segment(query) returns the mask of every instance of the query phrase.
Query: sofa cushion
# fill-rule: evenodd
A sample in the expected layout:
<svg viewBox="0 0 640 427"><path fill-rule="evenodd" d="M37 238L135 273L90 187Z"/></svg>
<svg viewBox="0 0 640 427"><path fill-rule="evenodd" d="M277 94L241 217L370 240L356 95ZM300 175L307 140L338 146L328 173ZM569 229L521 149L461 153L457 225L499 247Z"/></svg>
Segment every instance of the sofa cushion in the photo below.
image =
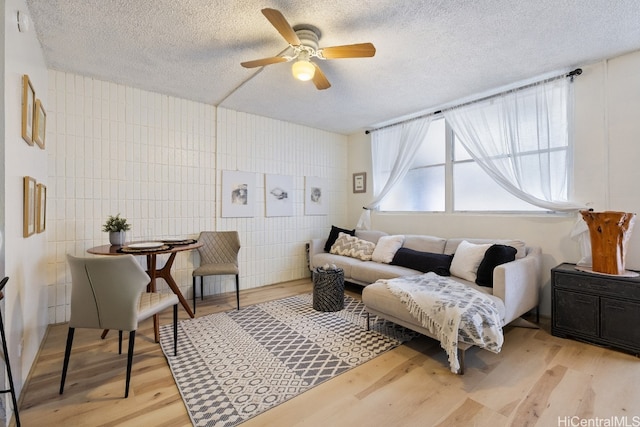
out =
<svg viewBox="0 0 640 427"><path fill-rule="evenodd" d="M352 235L340 232L335 242L331 247L330 252L332 254L341 255L359 259L365 261L371 260L372 255L375 248L375 244L371 242L360 239Z"/></svg>
<svg viewBox="0 0 640 427"><path fill-rule="evenodd" d="M451 238L446 241L446 245L443 252L449 254L454 254L459 244L464 240L470 243L479 244L500 244L514 247L517 251L516 255L516 259L520 259L526 257L526 245L523 241L515 239L490 239L468 238Z"/></svg>
<svg viewBox="0 0 640 427"><path fill-rule="evenodd" d="M380 313L384 313L386 318L393 320L398 319L409 325L421 325L410 312L407 305L403 302L389 290L387 284L383 282L376 282L364 288L362 292L362 300L366 307ZM480 291L491 296L492 289L484 288L472 283L466 283L471 287ZM500 317L504 322L505 312L504 304L496 304L500 312ZM454 276L452 279L458 281Z"/></svg>
<svg viewBox="0 0 640 427"><path fill-rule="evenodd" d="M384 236L380 237L376 244L376 246L372 255L372 260L376 262L387 263L391 263L396 253L401 247L404 241L404 235L395 235L393 236Z"/></svg>
<svg viewBox="0 0 640 427"><path fill-rule="evenodd" d="M404 276L419 274L417 271L404 267L370 261L360 262L352 266L351 273L351 278L362 283L373 283L379 279L389 279Z"/></svg>
<svg viewBox="0 0 640 427"><path fill-rule="evenodd" d="M400 248L396 253L392 261L392 265L397 265L413 269L424 273L429 272L434 272L439 275L444 276L450 276L450 267L453 257L452 255L417 251L407 248Z"/></svg>
<svg viewBox="0 0 640 427"><path fill-rule="evenodd" d="M496 266L515 260L517 250L513 247L505 245L495 244L490 247L486 251L483 259L478 267L477 274L476 283L482 286L493 287L493 271Z"/></svg>
<svg viewBox="0 0 640 427"><path fill-rule="evenodd" d="M342 232L353 236L355 233L355 229L353 230L349 230L340 228L332 225L332 227L328 238L325 244L324 249L325 252L330 252L332 246L335 242L338 237L339 233Z"/></svg>
<svg viewBox="0 0 640 427"><path fill-rule="evenodd" d="M420 235L405 235L405 240L402 247L424 252L439 253L444 253L445 244L447 243L446 239L432 236Z"/></svg>
<svg viewBox="0 0 640 427"><path fill-rule="evenodd" d="M352 266L363 263L363 261L354 258L321 252L314 255L311 266L312 269L319 267L321 267L326 264L334 264L338 267L343 269L345 278L349 278L352 277Z"/></svg>
<svg viewBox="0 0 640 427"><path fill-rule="evenodd" d="M477 276L477 271L480 264L483 259L485 253L491 245L490 243L484 244L474 244L463 240L458 246L454 255L450 268L451 274L474 283Z"/></svg>
<svg viewBox="0 0 640 427"><path fill-rule="evenodd" d="M388 234L382 231L374 230L369 230L355 229L355 236L361 239L369 241L377 244L379 238L383 236L387 236Z"/></svg>

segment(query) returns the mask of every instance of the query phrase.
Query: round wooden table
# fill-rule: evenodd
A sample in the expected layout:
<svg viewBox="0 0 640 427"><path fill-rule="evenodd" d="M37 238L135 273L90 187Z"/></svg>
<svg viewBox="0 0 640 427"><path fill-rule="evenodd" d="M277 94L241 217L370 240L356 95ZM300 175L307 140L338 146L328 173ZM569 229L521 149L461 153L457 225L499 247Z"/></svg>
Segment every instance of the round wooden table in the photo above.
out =
<svg viewBox="0 0 640 427"><path fill-rule="evenodd" d="M133 250L127 246L137 242L129 242L124 245L105 245L93 247L87 250L88 253L99 255L121 255L130 254L136 256L146 256L147 269L150 279L148 287L148 292L156 292L156 279L160 278L164 280L172 291L176 294L181 304L192 319L194 314L175 281L171 275L171 269L177 253L197 249L203 246L201 242L194 241L194 243L184 244L175 244L169 243L157 249ZM163 267L157 268L157 255L169 254L169 257ZM158 315L154 315L154 331L156 343L159 341L159 330ZM103 332L102 338L106 337L107 330Z"/></svg>

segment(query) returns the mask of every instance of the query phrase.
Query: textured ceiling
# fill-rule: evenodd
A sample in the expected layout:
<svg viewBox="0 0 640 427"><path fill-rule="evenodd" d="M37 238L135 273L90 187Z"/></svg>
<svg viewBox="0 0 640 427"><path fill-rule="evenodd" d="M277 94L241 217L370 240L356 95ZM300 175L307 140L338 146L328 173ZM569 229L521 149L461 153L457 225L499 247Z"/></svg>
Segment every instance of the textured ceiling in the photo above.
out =
<svg viewBox="0 0 640 427"><path fill-rule="evenodd" d="M49 67L153 91L331 131L347 134L421 111L427 111L466 97L556 71L562 71L640 49L640 0L429 0L328 0L242 0L26 0ZM321 29L320 47L367 42L372 42L378 49L374 58L327 60L319 63L333 87L323 91L317 91L311 82L300 82L291 77L291 63L274 64L261 69L244 69L240 62L277 55L288 46L259 10L268 7L280 10L292 25L309 23Z"/></svg>

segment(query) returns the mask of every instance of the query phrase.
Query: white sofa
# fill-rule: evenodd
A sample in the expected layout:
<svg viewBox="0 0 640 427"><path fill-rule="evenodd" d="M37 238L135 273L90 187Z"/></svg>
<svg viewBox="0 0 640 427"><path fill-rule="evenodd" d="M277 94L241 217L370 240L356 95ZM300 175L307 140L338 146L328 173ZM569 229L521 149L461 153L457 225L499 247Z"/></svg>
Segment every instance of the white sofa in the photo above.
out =
<svg viewBox="0 0 640 427"><path fill-rule="evenodd" d="M513 246L518 250L515 260L495 267L493 271L493 287L480 286L473 282L451 275L452 279L499 298L504 302L504 310L502 314L503 326L538 307L541 283L541 248L526 246L523 241L498 239L474 239L456 238L446 239L434 236L418 235L406 235L402 247L424 252L443 254L454 254L459 244L464 240L475 244L492 243ZM388 279L410 275L421 274L423 272L400 266L371 261L362 261L358 259L324 252L326 238L311 240L309 250L309 261L311 269L328 264L334 264L344 270L345 281L363 286L362 299L369 312L428 336L433 337L409 312L406 306L390 292L384 283L374 283L379 279ZM363 230L356 230L355 237L376 243L380 237L388 234L381 231ZM463 351L470 346L459 346ZM462 351L461 362L465 359Z"/></svg>

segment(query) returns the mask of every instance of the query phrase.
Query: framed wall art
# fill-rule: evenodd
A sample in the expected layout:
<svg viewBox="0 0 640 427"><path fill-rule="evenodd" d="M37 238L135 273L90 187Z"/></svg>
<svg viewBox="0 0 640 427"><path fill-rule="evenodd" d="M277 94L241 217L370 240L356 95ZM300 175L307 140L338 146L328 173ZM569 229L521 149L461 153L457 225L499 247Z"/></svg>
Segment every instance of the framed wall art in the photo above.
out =
<svg viewBox="0 0 640 427"><path fill-rule="evenodd" d="M275 175L265 175L265 215L268 217L289 216L293 216L294 212L293 187L293 176Z"/></svg>
<svg viewBox="0 0 640 427"><path fill-rule="evenodd" d="M27 176L23 178L23 221L23 237L28 237L35 233L36 227L36 182L34 178Z"/></svg>
<svg viewBox="0 0 640 427"><path fill-rule="evenodd" d="M366 172L361 172L359 173L354 173L353 176L353 193L365 193L366 191Z"/></svg>
<svg viewBox="0 0 640 427"><path fill-rule="evenodd" d="M38 146L42 149L46 148L45 147L46 123L46 112L42 104L40 99L37 99L35 104L34 119L33 139Z"/></svg>
<svg viewBox="0 0 640 427"><path fill-rule="evenodd" d="M250 172L228 171L222 170L222 185L221 192L222 210L221 217L253 217L255 210L255 199L256 193L255 174Z"/></svg>
<svg viewBox="0 0 640 427"><path fill-rule="evenodd" d="M36 195L37 202L36 217L36 229L37 233L41 233L45 231L46 227L46 186L42 184L38 183L36 187L37 188Z"/></svg>
<svg viewBox="0 0 640 427"><path fill-rule="evenodd" d="M33 145L33 128L35 101L35 92L28 75L23 75L22 81L23 83L22 110L22 137L29 145Z"/></svg>
<svg viewBox="0 0 640 427"><path fill-rule="evenodd" d="M328 202L326 184L326 179L315 177L305 177L305 204L304 202L305 215L328 215Z"/></svg>

